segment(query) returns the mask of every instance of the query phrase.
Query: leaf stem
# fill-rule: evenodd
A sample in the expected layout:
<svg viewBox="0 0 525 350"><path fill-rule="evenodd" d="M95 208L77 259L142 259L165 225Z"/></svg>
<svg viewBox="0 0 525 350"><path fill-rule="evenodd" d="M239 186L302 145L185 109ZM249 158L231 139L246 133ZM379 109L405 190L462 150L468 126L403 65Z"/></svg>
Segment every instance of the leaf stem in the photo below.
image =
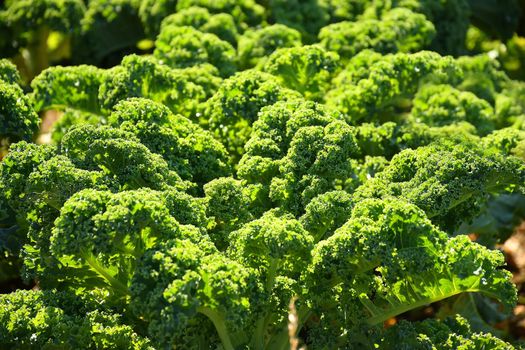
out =
<svg viewBox="0 0 525 350"><path fill-rule="evenodd" d="M221 340L224 350L235 350L230 338L224 319L219 313L208 308L202 307L197 307L197 311L206 316L211 320L215 327Z"/></svg>

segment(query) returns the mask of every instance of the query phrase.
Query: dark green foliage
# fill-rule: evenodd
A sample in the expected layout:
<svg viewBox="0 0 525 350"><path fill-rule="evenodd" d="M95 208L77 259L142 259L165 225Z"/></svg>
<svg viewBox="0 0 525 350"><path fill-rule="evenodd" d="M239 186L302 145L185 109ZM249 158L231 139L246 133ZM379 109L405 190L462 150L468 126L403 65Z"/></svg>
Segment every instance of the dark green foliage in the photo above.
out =
<svg viewBox="0 0 525 350"><path fill-rule="evenodd" d="M442 228L452 231L460 225L462 221L468 221L475 217L486 203L487 196L492 193L497 193L520 186L524 170L522 161L514 157L507 157L489 150L485 150L480 146L465 141L464 144L435 144L413 150L406 150L393 157L389 165L373 179L357 189L355 195L356 199L363 199L373 197L383 198L391 196L399 196L417 205L426 212L429 217Z"/></svg>
<svg viewBox="0 0 525 350"><path fill-rule="evenodd" d="M300 31L307 43L311 43L317 35L318 31L323 27L329 23L329 19L328 8L324 2L315 0L308 0L304 1L294 0L268 0L268 6L270 21L276 23L282 24Z"/></svg>
<svg viewBox="0 0 525 350"><path fill-rule="evenodd" d="M446 298L464 291L478 291L490 296L498 294L506 300L513 300L514 286L507 280L508 272L497 269L504 261L502 255L471 242L464 236L449 239L447 234L436 229L419 208L402 200L394 199L381 200L367 199L358 204L353 210L350 219L329 238L318 243L312 253L312 262L306 275L310 285L308 297L312 306L324 315L318 322L318 327L351 327L363 322L370 324L379 324L394 315L420 305ZM328 344L332 347L338 347L348 343L356 345L363 339L353 338L350 334L337 339L324 338L312 340L319 345ZM343 317L348 312L354 314L352 318Z"/></svg>
<svg viewBox="0 0 525 350"><path fill-rule="evenodd" d="M5 82L0 79L0 140L6 141L10 143L22 140L30 141L35 133L37 132L40 120L33 108L28 97L24 95L23 91L18 85Z"/></svg>
<svg viewBox="0 0 525 350"><path fill-rule="evenodd" d="M163 27L170 26L189 26L206 33L210 33L214 34L221 39L228 42L234 46L237 41L238 32L234 18L230 15L226 13L212 14L205 8L197 7L190 7L181 10L165 18L162 22L161 32Z"/></svg>
<svg viewBox="0 0 525 350"><path fill-rule="evenodd" d="M433 23L437 34L431 45L431 49L439 53L457 55L464 53L466 35L469 23L470 9L467 0L445 0L441 1L427 0L375 0L372 5L367 7L364 14L364 17L380 19L393 8L406 8L416 12L424 14L429 21Z"/></svg>
<svg viewBox="0 0 525 350"><path fill-rule="evenodd" d="M475 126L480 135L484 135L494 130L495 124L495 114L491 106L488 102L477 97L473 94L469 92L463 92L455 89L448 85L430 85L422 88L415 97L413 103L412 116L419 121L431 126L442 126L462 122L468 122Z"/></svg>
<svg viewBox="0 0 525 350"><path fill-rule="evenodd" d="M19 39L21 45L31 36L37 34L39 27L44 26L51 30L60 31L66 33L70 31L78 22L83 14L84 6L82 2L73 0L41 0L37 1L11 1L4 15L10 23L10 27L15 28L21 39Z"/></svg>
<svg viewBox="0 0 525 350"><path fill-rule="evenodd" d="M25 212L24 208L31 204L32 200L28 198L25 189L26 183L30 175L39 164L49 159L55 155L56 151L53 147L45 146L39 146L25 142L19 142L11 147L10 152L3 160L0 164L0 185L2 189L2 204L6 204L16 212L19 212L19 217L25 221Z"/></svg>
<svg viewBox="0 0 525 350"><path fill-rule="evenodd" d="M241 181L230 178L220 178L212 181L204 186L205 198L207 207L206 212L209 217L215 221L214 227L210 228L211 237L217 246L223 248L228 245L230 232L238 228L243 224L253 219L256 208L255 204L260 204L256 201L258 188L255 186L245 186Z"/></svg>
<svg viewBox="0 0 525 350"><path fill-rule="evenodd" d="M232 156L237 157L243 153L243 146L249 137L252 123L257 119L259 111L264 107L272 104L280 100L300 97L298 93L282 87L273 76L253 70L248 70L237 74L224 81L217 92L205 103L202 123L216 135L224 144Z"/></svg>
<svg viewBox="0 0 525 350"><path fill-rule="evenodd" d="M105 67L114 65L119 62L122 55L137 52L136 47L139 41L145 37L144 30L139 17L139 7L140 1L132 0L90 0L87 7L85 15L80 23L80 31L79 36L73 43L73 58L76 63L91 63Z"/></svg>
<svg viewBox="0 0 525 350"><path fill-rule="evenodd" d="M20 54L23 49L27 55L21 55L17 62L21 69L23 74L28 81L48 67L51 62L64 56L60 46L67 46L70 38L79 32L79 24L86 10L84 3L80 0L22 0L18 1L11 1L6 4L5 10L0 9L0 28L5 28L2 32L2 39L0 39L0 56L5 57L10 57ZM62 36L61 43L54 48L48 47L48 40L51 32L59 32Z"/></svg>
<svg viewBox="0 0 525 350"><path fill-rule="evenodd" d="M148 340L136 334L131 327L123 323L122 317L87 297L81 299L75 298L65 293L52 290L48 291L26 291L20 290L14 293L0 296L0 303L4 306L0 311L0 344L11 349L72 349L76 348L89 349L115 349L152 350L153 348Z"/></svg>
<svg viewBox="0 0 525 350"><path fill-rule="evenodd" d="M109 114L115 105L121 100L133 97L144 97L166 104L172 111L192 117L201 102L211 96L220 85L219 71L208 63L180 69L173 69L151 56L130 55L125 57L119 66L106 70L92 66L52 67L43 72L32 81L33 92L31 96L33 103L39 111L50 109L64 110L72 109L97 115Z"/></svg>
<svg viewBox="0 0 525 350"><path fill-rule="evenodd" d="M98 99L98 92L103 81L106 75L105 71L93 66L82 65L71 67L63 67L59 66L46 69L31 82L32 92L32 102L38 112L52 109L60 110L68 107L85 112L100 113L100 107Z"/></svg>
<svg viewBox="0 0 525 350"><path fill-rule="evenodd" d="M145 29L147 35L153 40L158 34L160 30L161 24L164 19L176 11L177 0L141 0L140 3L139 12L139 16Z"/></svg>
<svg viewBox="0 0 525 350"><path fill-rule="evenodd" d="M465 56L457 59L457 63L464 73L464 78L458 86L463 90L471 91L479 97L493 103L496 97L496 94L502 91L510 82L508 77L500 68L500 63L492 59L487 55L479 55L475 56Z"/></svg>
<svg viewBox="0 0 525 350"><path fill-rule="evenodd" d="M296 99L288 102L282 101L263 109L253 127L252 136L246 145L246 153L239 163L238 176L252 182L269 183L276 174L279 167L278 160L286 156L295 134L303 127L326 126L331 122L343 119L341 114L334 110L313 102Z"/></svg>
<svg viewBox="0 0 525 350"><path fill-rule="evenodd" d="M365 11L365 8L371 3L367 0L323 0L319 2L325 5L330 16L330 23L336 23L342 21L348 20L353 21L358 19L361 14Z"/></svg>
<svg viewBox="0 0 525 350"><path fill-rule="evenodd" d="M238 54L241 68L250 68L255 66L264 64L265 59L276 50L280 48L291 47L297 47L301 46L301 34L296 30L280 24L276 24L259 29L246 31L239 39L238 48Z"/></svg>
<svg viewBox="0 0 525 350"><path fill-rule="evenodd" d="M76 109L67 108L60 117L53 125L52 134L52 142L59 144L63 137L73 126L81 124L94 125L94 126L102 124L106 119L102 116L88 112L84 112Z"/></svg>
<svg viewBox="0 0 525 350"><path fill-rule="evenodd" d="M215 178L228 175L229 171L227 151L221 143L214 139L211 133L203 129L186 118L179 115L173 115L169 109L163 105L146 99L134 98L119 102L108 119L108 124L136 135L141 142L153 152L163 156L170 168L176 171L181 177L201 185Z"/></svg>
<svg viewBox="0 0 525 350"><path fill-rule="evenodd" d="M99 90L99 102L105 112L109 112L119 101L132 97L145 97L167 105L173 112L185 115L194 113L200 101L206 98L206 91L200 86L194 83L188 78L151 57L132 55L124 58L120 66L116 66L108 71Z"/></svg>
<svg viewBox="0 0 525 350"><path fill-rule="evenodd" d="M328 88L330 80L339 67L339 59L338 55L332 52L326 51L320 46L303 46L299 48L282 48L274 52L267 60L262 68L265 71L276 76L282 85L300 92L305 98L318 101L322 99Z"/></svg>
<svg viewBox="0 0 525 350"><path fill-rule="evenodd" d="M351 209L353 205L352 196L348 193L344 191L330 191L322 194L314 198L305 208L305 214L301 216L300 221L308 232L311 232L318 241L334 233L333 231L344 224L351 214Z"/></svg>
<svg viewBox="0 0 525 350"><path fill-rule="evenodd" d="M4 81L10 84L16 84L21 85L22 81L19 73L15 65L8 60L6 59L0 59L0 80Z"/></svg>
<svg viewBox="0 0 525 350"><path fill-rule="evenodd" d="M525 216L525 83L518 80L523 64L522 40L515 31L518 15L514 0L497 1L443 0L158 0L5 0L0 6L0 52L13 61L0 60L0 185L0 294L0 320L0 349L160 349L282 350L303 347L314 350L343 349L512 349L513 312L519 297L504 256L499 250Z"/></svg>
<svg viewBox="0 0 525 350"><path fill-rule="evenodd" d="M236 72L235 54L235 50L229 43L218 38L216 35L202 32L192 27L184 26L180 27L175 25L164 25L156 41L156 47L154 52L154 56L169 66L176 68L183 68L205 63L209 63L215 66L219 71L222 76L229 76Z"/></svg>
<svg viewBox="0 0 525 350"><path fill-rule="evenodd" d="M177 173L171 170L165 160L159 155L152 153L131 133L105 127L99 128L85 125L73 129L64 135L60 148L49 146L39 146L22 142L17 143L0 165L0 188L3 194L0 204L3 236L2 241L9 245L15 244L19 249L30 238L38 248L33 247L27 251L28 261L39 256L45 260L30 263L27 268L28 275L37 274L43 280L39 266L45 262L54 220L69 197L84 189L121 191L146 187L154 189L169 189L176 188L184 190L194 186L182 180ZM7 248L10 252L17 249Z"/></svg>
<svg viewBox="0 0 525 350"><path fill-rule="evenodd" d="M145 187L159 189L169 186L186 187L178 174L170 169L167 162L159 155L152 152L136 138L130 137L132 133L105 127L97 128L87 125L74 128L67 133L62 140L61 149L72 161L80 167L91 170L99 170L114 178L122 189L138 188Z"/></svg>
<svg viewBox="0 0 525 350"><path fill-rule="evenodd" d="M89 189L76 193L63 206L50 238L52 255L61 262L65 273L59 276L45 275L46 266L42 266L44 270L43 280L50 285L59 285L63 283L75 287L106 290L112 303L121 303L129 293L128 287L137 265L137 259L162 240L174 238L183 238L198 242L201 238L197 228L180 224L192 224L200 226L204 224L204 211L192 197L175 191L160 192L144 189L136 191L126 191L115 194L108 192ZM180 212L187 209L194 212Z"/></svg>
<svg viewBox="0 0 525 350"><path fill-rule="evenodd" d="M324 97L328 105L334 106L343 112L352 120L358 121L371 120L379 114L391 107L395 106L402 98L409 98L415 94L420 84L427 80L450 83L458 81L462 75L461 67L450 57L443 57L433 52L424 51L413 54L404 54L386 55L371 64L368 69L362 69L352 72L351 77L355 87L349 89L343 84L337 86Z"/></svg>
<svg viewBox="0 0 525 350"><path fill-rule="evenodd" d="M412 349L419 350L431 348L440 350L457 349L473 350L486 348L487 349L501 350L512 349L511 345L497 338L489 333L473 333L467 320L459 316L453 318L449 318L443 321L431 320L415 323L411 323L404 321L388 330L384 336L378 343L378 349Z"/></svg>
<svg viewBox="0 0 525 350"><path fill-rule="evenodd" d="M161 347L168 347L173 343L177 344L179 339L184 339L184 331L198 315L204 315L213 323L224 346L228 349L233 349L233 342L243 341L238 338L232 338L228 331L242 330L243 326L250 321L250 299L257 298L257 294L261 293L255 272L213 250L203 248L186 240L169 242L146 254L142 261L133 281L131 291L133 301L131 307L134 313L149 321L148 333L154 337ZM155 277L160 273L162 278Z"/></svg>
<svg viewBox="0 0 525 350"><path fill-rule="evenodd" d="M365 49L371 49L382 54L401 52L415 52L428 47L435 35L435 30L432 22L428 21L424 15L413 13L412 11L402 8L388 11L380 20L376 19L367 19L355 22L346 21L332 24L323 28L319 34L319 39L322 45L328 50L335 51L343 58L349 59L359 52Z"/></svg>
<svg viewBox="0 0 525 350"><path fill-rule="evenodd" d="M253 0L178 0L177 5L177 10L181 10L195 6L202 7L208 9L210 13L223 13L230 14L236 21L240 29L244 29L248 26L256 26L262 23L265 16L264 8L258 4Z"/></svg>

